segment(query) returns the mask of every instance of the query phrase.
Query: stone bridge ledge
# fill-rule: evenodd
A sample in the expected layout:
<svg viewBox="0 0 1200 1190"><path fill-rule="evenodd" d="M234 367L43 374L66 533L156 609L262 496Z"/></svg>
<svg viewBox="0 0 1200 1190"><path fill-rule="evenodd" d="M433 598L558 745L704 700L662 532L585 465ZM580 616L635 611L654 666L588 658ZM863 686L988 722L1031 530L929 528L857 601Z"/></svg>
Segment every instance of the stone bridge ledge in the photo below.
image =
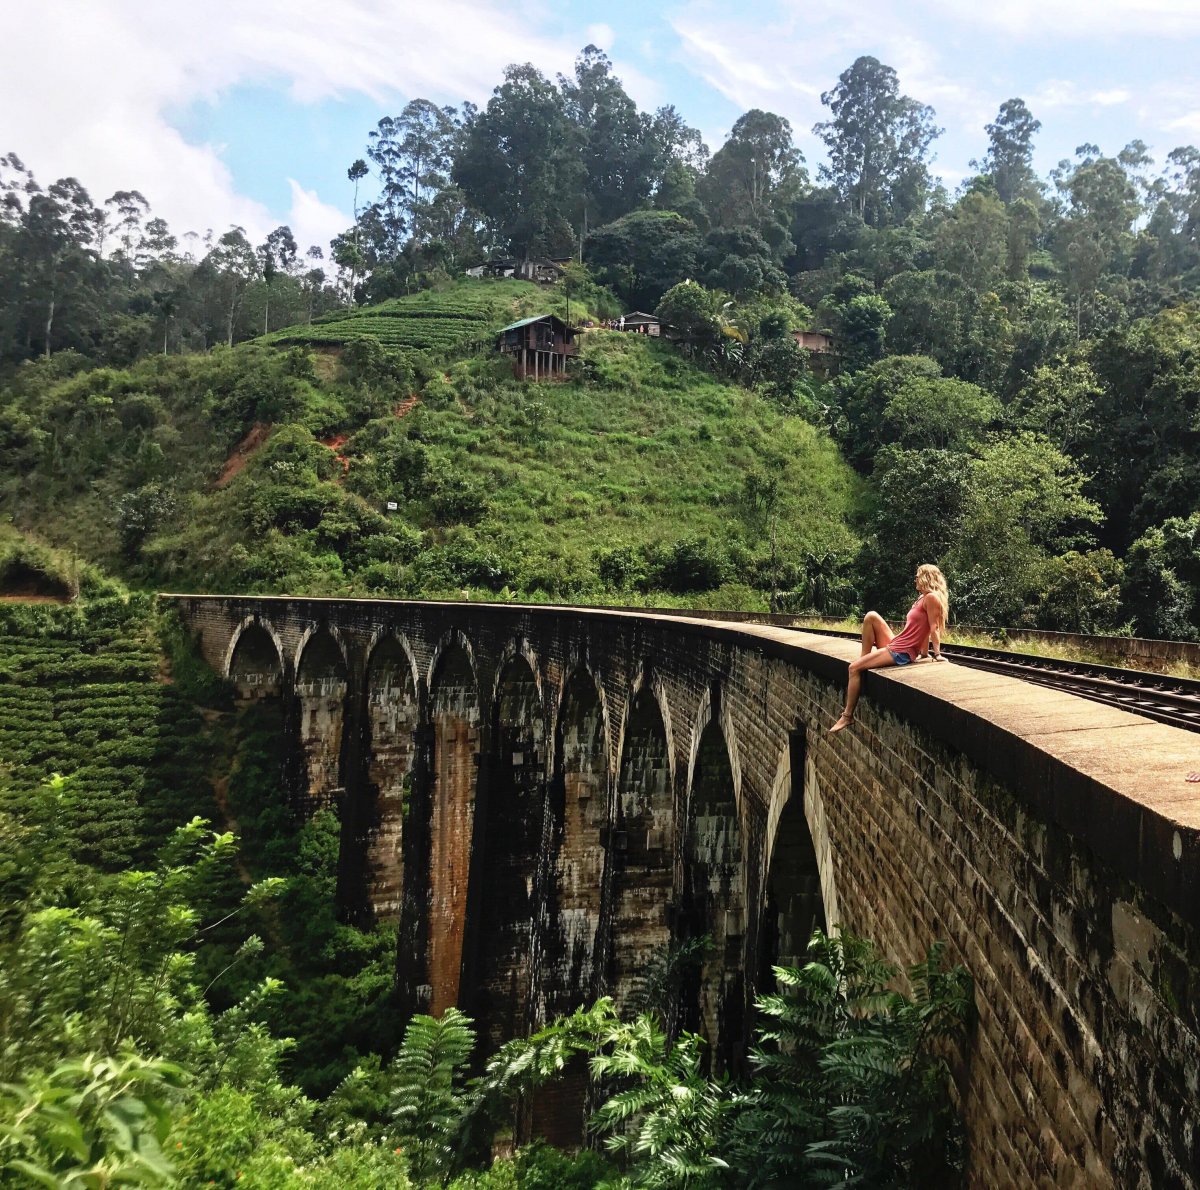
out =
<svg viewBox="0 0 1200 1190"><path fill-rule="evenodd" d="M854 729L831 739L824 732L839 710L855 643L771 626L614 609L278 597L164 596L199 635L204 655L248 697L278 698L295 763L287 780L299 809L330 803L344 822L339 895L401 920L400 984L474 1011L491 1041L515 1034L601 990L626 999L638 974L668 942L707 932L717 945L679 1019L708 1038L717 1065L736 1066L770 962L798 962L811 925L839 923L875 939L893 962L912 963L939 937L974 974L981 1022L958 1083L969 1134L972 1185L1197 1185L1200 1124L1178 1105L1200 1101L1200 805L1184 776L1200 766L1197 736L1060 692L951 664L869 672Z"/></svg>
<svg viewBox="0 0 1200 1190"><path fill-rule="evenodd" d="M1130 879L1194 923L1200 923L1200 792L1184 778L1200 765L1200 735L1064 692L948 662L868 671L863 697L949 746L1000 781L1024 792L1034 810L1063 828ZM768 626L738 625L738 631L781 647L780 657L793 659L844 686L844 666L860 652L852 642ZM838 668L830 670L825 659L836 659Z"/></svg>

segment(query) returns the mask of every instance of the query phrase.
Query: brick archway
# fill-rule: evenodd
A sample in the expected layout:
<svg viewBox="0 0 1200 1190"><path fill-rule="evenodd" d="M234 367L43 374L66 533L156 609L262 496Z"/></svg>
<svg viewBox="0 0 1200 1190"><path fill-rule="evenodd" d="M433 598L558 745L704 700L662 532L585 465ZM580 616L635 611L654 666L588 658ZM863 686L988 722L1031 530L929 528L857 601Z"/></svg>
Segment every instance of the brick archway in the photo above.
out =
<svg viewBox="0 0 1200 1190"><path fill-rule="evenodd" d="M303 758L301 804L306 815L326 806L336 806L342 793L342 750L345 725L346 699L349 687L349 672L343 647L329 628L321 627L306 634L297 651L295 690L299 717L298 732Z"/></svg>
<svg viewBox="0 0 1200 1190"><path fill-rule="evenodd" d="M279 696L282 689L284 666L284 652L282 643L274 632L260 620L248 616L231 640L222 673L234 684L239 698L248 699Z"/></svg>
<svg viewBox="0 0 1200 1190"><path fill-rule="evenodd" d="M699 735L689 796L684 853L686 928L691 937L707 936L711 944L688 1005L689 1024L707 1039L713 1068L722 1072L739 1060L744 1040L745 1016L744 956L746 927L744 851L735 780L727 741L719 719L713 715Z"/></svg>
<svg viewBox="0 0 1200 1190"><path fill-rule="evenodd" d="M365 726L366 740L365 779L358 805L354 806L355 838L365 871L365 895L375 919L393 922L399 918L404 885L403 868L404 820L410 804L419 733L420 709L413 657L407 642L391 633L376 639L368 656L365 687Z"/></svg>

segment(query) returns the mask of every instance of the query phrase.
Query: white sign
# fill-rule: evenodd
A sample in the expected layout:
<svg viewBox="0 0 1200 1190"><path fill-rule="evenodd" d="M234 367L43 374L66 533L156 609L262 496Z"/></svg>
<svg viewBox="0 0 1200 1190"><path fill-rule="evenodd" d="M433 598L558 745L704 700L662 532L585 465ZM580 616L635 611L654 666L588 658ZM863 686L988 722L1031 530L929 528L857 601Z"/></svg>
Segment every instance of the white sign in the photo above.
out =
<svg viewBox="0 0 1200 1190"><path fill-rule="evenodd" d="M387 501L386 507L388 511L394 511L398 510L398 503L395 501Z"/></svg>

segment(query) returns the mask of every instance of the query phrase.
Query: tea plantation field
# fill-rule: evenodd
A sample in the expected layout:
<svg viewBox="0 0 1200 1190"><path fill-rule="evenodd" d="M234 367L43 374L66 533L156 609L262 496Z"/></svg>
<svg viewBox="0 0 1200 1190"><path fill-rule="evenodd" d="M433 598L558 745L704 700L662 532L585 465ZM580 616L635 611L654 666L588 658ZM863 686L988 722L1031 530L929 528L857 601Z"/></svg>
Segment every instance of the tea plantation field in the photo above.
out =
<svg viewBox="0 0 1200 1190"><path fill-rule="evenodd" d="M176 826L213 801L208 776L212 762L204 721L183 692L160 675L161 655L149 599L110 597L82 605L60 606L12 604L0 607L0 810L17 810L30 792L55 772L69 777L64 808L70 820L65 826L78 849L77 859L108 869L124 868L154 850Z"/></svg>
<svg viewBox="0 0 1200 1190"><path fill-rule="evenodd" d="M337 348L359 338L373 338L389 349L405 355L426 354L440 356L465 351L489 341L499 328L518 318L532 314L552 311L563 304L561 297L530 282L505 280L497 281L464 281L445 289L424 291L367 307L356 307L329 313L308 325L285 328L266 337L264 341L277 344Z"/></svg>

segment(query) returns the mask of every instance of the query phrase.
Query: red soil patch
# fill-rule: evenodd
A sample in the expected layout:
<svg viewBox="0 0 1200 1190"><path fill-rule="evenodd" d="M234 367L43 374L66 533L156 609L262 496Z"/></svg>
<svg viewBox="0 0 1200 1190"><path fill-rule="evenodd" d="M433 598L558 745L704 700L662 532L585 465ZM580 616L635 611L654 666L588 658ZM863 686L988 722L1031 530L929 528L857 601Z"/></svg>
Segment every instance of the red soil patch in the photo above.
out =
<svg viewBox="0 0 1200 1190"><path fill-rule="evenodd" d="M342 447L349 441L350 434L342 433L318 440L331 451L342 467L343 475L349 471L351 459L340 453ZM395 417L399 419L405 416L418 404L420 399L418 395L412 394L397 404L393 411Z"/></svg>
<svg viewBox="0 0 1200 1190"><path fill-rule="evenodd" d="M215 488L221 489L227 486L245 467L253 456L263 445L274 427L268 423L257 423L238 444L227 461L220 476L215 483Z"/></svg>
<svg viewBox="0 0 1200 1190"><path fill-rule="evenodd" d="M349 434L343 433L319 440L322 444L331 450L342 467L343 473L348 472L350 465L350 459L339 452L349 439Z"/></svg>

